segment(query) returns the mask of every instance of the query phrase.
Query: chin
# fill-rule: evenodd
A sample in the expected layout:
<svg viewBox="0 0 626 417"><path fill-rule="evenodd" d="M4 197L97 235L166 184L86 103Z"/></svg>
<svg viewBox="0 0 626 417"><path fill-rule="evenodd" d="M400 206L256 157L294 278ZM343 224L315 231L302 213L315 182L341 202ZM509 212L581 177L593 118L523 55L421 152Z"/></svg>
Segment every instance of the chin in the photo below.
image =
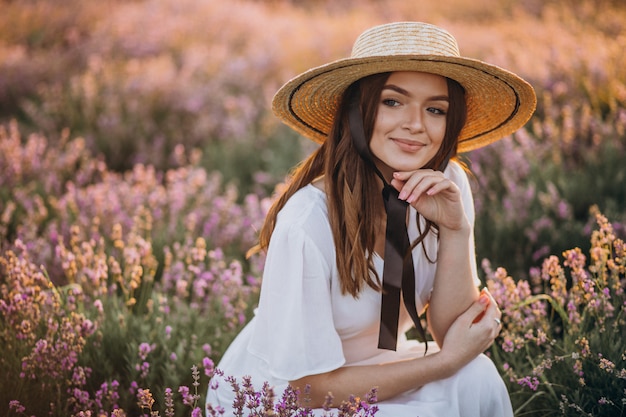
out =
<svg viewBox="0 0 626 417"><path fill-rule="evenodd" d="M394 158L394 163L389 163L385 161L378 160L376 164L378 168L385 176L390 178L393 172L408 172L417 170L422 168L426 165L421 163L417 163L414 161L398 161L399 158Z"/></svg>
<svg viewBox="0 0 626 417"><path fill-rule="evenodd" d="M424 164L418 164L412 163L414 164L405 163L407 164L395 164L391 167L394 172L406 172L415 171L421 169L426 165Z"/></svg>

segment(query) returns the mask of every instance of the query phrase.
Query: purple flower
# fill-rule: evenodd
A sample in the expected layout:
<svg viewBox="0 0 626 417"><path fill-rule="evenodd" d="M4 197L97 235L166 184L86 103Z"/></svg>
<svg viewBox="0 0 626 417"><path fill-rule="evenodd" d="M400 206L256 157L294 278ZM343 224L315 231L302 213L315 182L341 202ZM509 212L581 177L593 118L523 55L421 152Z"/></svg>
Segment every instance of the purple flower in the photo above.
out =
<svg viewBox="0 0 626 417"><path fill-rule="evenodd" d="M526 376L518 380L518 384L522 386L526 386L531 389L531 390L536 391L539 385L539 381L537 377Z"/></svg>
<svg viewBox="0 0 626 417"><path fill-rule="evenodd" d="M188 406L193 406L195 401L195 396L191 394L188 386L179 386L178 392L180 393L182 397L183 403L184 404Z"/></svg>
<svg viewBox="0 0 626 417"><path fill-rule="evenodd" d="M207 375L210 379L214 374L215 373L214 362L209 358L204 356L203 361L203 366L206 377Z"/></svg>
<svg viewBox="0 0 626 417"><path fill-rule="evenodd" d="M148 355L156 346L144 342L140 344L138 348L139 352L139 358L144 361L145 361Z"/></svg>
<svg viewBox="0 0 626 417"><path fill-rule="evenodd" d="M20 413L25 413L26 409L18 400L11 400L9 403L9 409L14 411L19 414Z"/></svg>
<svg viewBox="0 0 626 417"><path fill-rule="evenodd" d="M173 393L171 388L167 387L165 390L164 394L166 410L165 411L165 416L168 417L174 417L175 414L174 407Z"/></svg>

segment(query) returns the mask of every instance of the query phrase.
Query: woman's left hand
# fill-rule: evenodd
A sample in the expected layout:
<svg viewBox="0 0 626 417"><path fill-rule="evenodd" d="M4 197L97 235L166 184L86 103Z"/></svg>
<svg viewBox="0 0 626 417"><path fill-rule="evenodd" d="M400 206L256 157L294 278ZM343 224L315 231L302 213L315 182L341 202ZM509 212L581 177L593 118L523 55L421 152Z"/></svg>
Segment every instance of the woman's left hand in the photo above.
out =
<svg viewBox="0 0 626 417"><path fill-rule="evenodd" d="M465 227L468 223L462 203L460 191L456 184L444 176L442 172L428 169L421 169L416 171L402 172L394 172L391 185L399 191L399 198L410 204L424 217L442 227L453 230L459 230Z"/></svg>

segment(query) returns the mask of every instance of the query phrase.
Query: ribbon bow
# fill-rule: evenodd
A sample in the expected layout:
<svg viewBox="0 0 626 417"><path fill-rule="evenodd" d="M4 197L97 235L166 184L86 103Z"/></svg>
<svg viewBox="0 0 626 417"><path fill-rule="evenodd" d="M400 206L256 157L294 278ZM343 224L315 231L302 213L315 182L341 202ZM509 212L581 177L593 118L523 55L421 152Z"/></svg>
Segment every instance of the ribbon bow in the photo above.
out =
<svg viewBox="0 0 626 417"><path fill-rule="evenodd" d="M389 184L375 165L366 140L359 104L360 91L357 87L350 98L349 121L353 142L362 159L369 163L383 182L382 196L387 217L383 277L383 286L378 348L396 351L401 298L422 340L426 342L425 333L418 314L415 299L415 287L414 266L407 229L407 212L409 204L398 198L399 192Z"/></svg>

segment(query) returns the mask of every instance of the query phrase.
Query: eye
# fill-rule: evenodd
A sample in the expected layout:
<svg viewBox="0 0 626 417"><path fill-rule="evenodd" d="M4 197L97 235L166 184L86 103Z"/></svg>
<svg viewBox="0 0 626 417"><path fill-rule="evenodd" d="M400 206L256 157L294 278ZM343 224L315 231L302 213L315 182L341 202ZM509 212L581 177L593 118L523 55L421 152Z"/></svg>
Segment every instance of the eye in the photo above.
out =
<svg viewBox="0 0 626 417"><path fill-rule="evenodd" d="M447 113L447 109L440 108L436 107L430 107L426 110L429 112L436 115L446 115Z"/></svg>
<svg viewBox="0 0 626 417"><path fill-rule="evenodd" d="M396 107L400 105L400 104L401 103L394 99L389 98L387 99L383 99L382 102L383 105L391 107Z"/></svg>

